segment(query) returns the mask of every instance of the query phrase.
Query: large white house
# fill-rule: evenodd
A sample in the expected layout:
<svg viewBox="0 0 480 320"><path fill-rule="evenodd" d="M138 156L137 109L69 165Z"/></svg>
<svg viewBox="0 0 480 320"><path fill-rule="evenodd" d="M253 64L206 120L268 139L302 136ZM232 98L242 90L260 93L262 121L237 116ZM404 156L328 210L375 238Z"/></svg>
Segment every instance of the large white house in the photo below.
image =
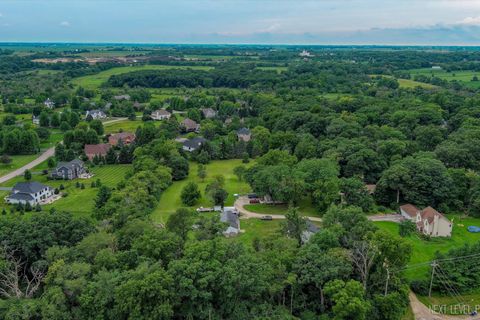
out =
<svg viewBox="0 0 480 320"><path fill-rule="evenodd" d="M34 182L20 182L16 184L12 189L11 194L5 198L6 202L10 204L16 204L20 203L25 204L28 202L32 206L45 201L50 198L54 195L54 189L48 186L42 184L38 182L32 181Z"/></svg>
<svg viewBox="0 0 480 320"><path fill-rule="evenodd" d="M101 110L88 110L87 112L86 110L86 115L85 117L91 116L93 120L94 119L103 119L107 117L107 115Z"/></svg>
<svg viewBox="0 0 480 320"><path fill-rule="evenodd" d="M450 220L430 206L425 208L422 210L411 204L406 204L401 206L400 207L400 212L402 216L406 219L410 220L416 224L418 231L426 235L433 237L450 237L451 235L453 223Z"/></svg>
<svg viewBox="0 0 480 320"><path fill-rule="evenodd" d="M170 119L171 115L171 113L164 109L158 109L160 110L154 110L156 111L152 112L151 117L153 120L165 120Z"/></svg>

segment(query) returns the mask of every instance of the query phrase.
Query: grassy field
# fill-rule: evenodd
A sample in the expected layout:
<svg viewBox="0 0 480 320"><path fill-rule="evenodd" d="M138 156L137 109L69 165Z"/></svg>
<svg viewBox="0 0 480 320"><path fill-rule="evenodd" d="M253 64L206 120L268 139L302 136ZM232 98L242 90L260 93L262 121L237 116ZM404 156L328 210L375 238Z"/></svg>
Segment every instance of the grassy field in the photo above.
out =
<svg viewBox="0 0 480 320"><path fill-rule="evenodd" d="M288 205L284 204L279 205L259 204L248 204L250 205L245 205L245 209L255 212L259 213L268 214L285 214L288 210ZM309 198L304 198L299 204L298 208L301 215L308 216L321 216L313 206Z"/></svg>
<svg viewBox="0 0 480 320"><path fill-rule="evenodd" d="M416 234L410 236L405 238L413 247L413 253L409 265L427 262L432 260L436 252L446 252L453 248L461 246L466 243L471 243L480 241L480 233L471 233L467 231L467 227L473 225L480 226L480 219L476 218L462 218L449 216L455 220L454 221L453 233L451 238L432 238L428 241L422 239ZM427 278L429 267L427 266L406 271L406 276L410 279ZM374 222L381 229L398 236L398 224L391 222Z"/></svg>
<svg viewBox="0 0 480 320"><path fill-rule="evenodd" d="M280 74L280 73L284 72L288 70L288 67L282 66L276 66L274 67L257 67L257 69L268 71L275 71Z"/></svg>
<svg viewBox="0 0 480 320"><path fill-rule="evenodd" d="M249 185L243 181L239 181L237 177L233 174L233 168L242 164L242 160L221 160L217 161L213 161L206 166L207 177L203 183L197 176L197 164L191 162L190 167L189 174L187 178L181 181L176 181L163 193L158 205L152 214L153 221L163 223L167 220L168 216L177 209L183 206L181 202L180 195L183 187L191 181L197 183L202 194L202 198L198 202L193 208L196 208L200 206L207 207L211 207L212 203L205 197L204 192L206 185L211 181L213 176L218 175L223 175L225 178L225 188L229 194L225 206L233 206L234 200L233 194L238 193L248 193L250 189Z"/></svg>
<svg viewBox="0 0 480 320"><path fill-rule="evenodd" d="M158 65L143 65L139 66L134 66L118 67L103 71L99 73L92 75L84 76L73 79L72 82L75 85L90 89L94 89L100 87L103 83L107 81L110 76L125 73L136 71L147 70L155 70L178 69L184 69L207 70L212 69L212 67L204 66L180 66Z"/></svg>
<svg viewBox="0 0 480 320"><path fill-rule="evenodd" d="M25 165L33 160L38 157L38 153L34 155L19 155L11 156L12 162L8 164L0 164L0 176L2 176Z"/></svg>
<svg viewBox="0 0 480 320"><path fill-rule="evenodd" d="M278 220L266 221L258 219L240 219L240 226L242 233L236 238L243 243L248 246L250 246L255 238L268 238L268 237L281 232L281 225L282 221Z"/></svg>
<svg viewBox="0 0 480 320"><path fill-rule="evenodd" d="M88 216L91 214L98 188L91 188L91 182L100 179L103 185L114 187L122 180L127 172L131 167L131 165L106 165L89 168L91 172L94 173L94 177L90 179L78 179L69 181L57 180L48 180L46 175L33 174L32 180L40 182L54 188L59 188L62 183L65 189L61 192L69 195L62 198L49 205L44 206L43 210L48 210L53 207L58 210L67 211L78 216ZM12 187L16 182L24 181L23 176L21 176L2 184L2 187ZM3 199L8 193L8 191L2 191L0 194L1 199L0 207L5 208L9 208ZM85 189L76 188L77 181L85 185ZM40 166L31 171L37 171L44 167Z"/></svg>
<svg viewBox="0 0 480 320"><path fill-rule="evenodd" d="M480 76L480 72L470 71L458 71L448 72L444 70L433 70L430 68L424 68L422 69L413 69L409 71L412 77L416 75L434 76L446 80L451 81L455 80L463 83L472 88L480 88L480 81L472 81L473 76Z"/></svg>
<svg viewBox="0 0 480 320"><path fill-rule="evenodd" d="M125 131L126 132L135 132L138 127L144 124L140 119L136 120L126 120L105 124L104 127L105 134L117 133L121 130Z"/></svg>
<svg viewBox="0 0 480 320"><path fill-rule="evenodd" d="M398 80L399 86L400 88L411 89L416 88L414 87L419 87L427 89L431 89L438 88L437 86L430 84L416 81L408 79L404 79L396 78L397 82ZM393 78L392 76L384 75L370 75L370 77L378 77Z"/></svg>

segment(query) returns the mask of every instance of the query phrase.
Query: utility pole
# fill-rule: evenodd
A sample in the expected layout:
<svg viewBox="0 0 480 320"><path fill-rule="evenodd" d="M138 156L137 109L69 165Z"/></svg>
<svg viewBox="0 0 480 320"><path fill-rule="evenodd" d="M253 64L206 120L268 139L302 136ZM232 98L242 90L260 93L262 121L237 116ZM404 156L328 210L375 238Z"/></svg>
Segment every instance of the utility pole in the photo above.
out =
<svg viewBox="0 0 480 320"><path fill-rule="evenodd" d="M387 277L386 280L385 291L384 296L387 296L388 292L388 287L390 276L390 274L388 266L386 266Z"/></svg>
<svg viewBox="0 0 480 320"><path fill-rule="evenodd" d="M387 259L385 259L384 263L383 261L383 266L385 269L387 274L386 279L385 289L384 296L387 296L388 292L388 288L390 277L389 265L388 264Z"/></svg>
<svg viewBox="0 0 480 320"><path fill-rule="evenodd" d="M429 297L431 297L432 286L433 284L433 280L435 272L435 268L439 265L438 264L436 260L434 260L431 265L432 269L430 284L429 289Z"/></svg>

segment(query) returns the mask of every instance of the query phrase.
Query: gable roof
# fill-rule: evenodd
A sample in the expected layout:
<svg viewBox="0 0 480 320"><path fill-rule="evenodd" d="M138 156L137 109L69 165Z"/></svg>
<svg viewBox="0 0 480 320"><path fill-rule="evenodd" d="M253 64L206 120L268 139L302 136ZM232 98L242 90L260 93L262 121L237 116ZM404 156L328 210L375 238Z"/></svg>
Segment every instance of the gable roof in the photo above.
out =
<svg viewBox="0 0 480 320"><path fill-rule="evenodd" d="M417 213L418 212L420 211L417 207L411 204L405 204L401 206L400 207L401 211L402 210L410 216L412 217L416 217Z"/></svg>
<svg viewBox="0 0 480 320"><path fill-rule="evenodd" d="M56 168L57 170L62 167L70 168L79 167L83 167L84 165L83 161L82 161L79 159L75 159L69 162L59 162Z"/></svg>
<svg viewBox="0 0 480 320"><path fill-rule="evenodd" d="M244 127L239 129L238 128L237 133L239 135L250 135L250 130L247 128Z"/></svg>
<svg viewBox="0 0 480 320"><path fill-rule="evenodd" d="M220 217L220 221L223 222L228 223L230 228L231 227L237 229L241 228L240 227L239 224L239 220L238 216L234 211L234 209L226 207L221 213Z"/></svg>
<svg viewBox="0 0 480 320"><path fill-rule="evenodd" d="M186 118L180 123L188 129L196 129L198 125L194 120L187 118Z"/></svg>
<svg viewBox="0 0 480 320"><path fill-rule="evenodd" d="M214 109L210 108L202 108L201 111L206 118L210 117L214 117L216 115L216 111Z"/></svg>
<svg viewBox="0 0 480 320"><path fill-rule="evenodd" d="M16 183L14 187L12 189L13 192L27 193L28 194L39 192L44 189L49 187L40 183L35 181L30 181L32 182L20 182Z"/></svg>
<svg viewBox="0 0 480 320"><path fill-rule="evenodd" d="M441 220L441 218L445 219L449 221L449 220L436 210L430 206L428 206L421 211L421 214L422 220L428 220L429 223L432 223L434 220L435 216L438 216Z"/></svg>
<svg viewBox="0 0 480 320"><path fill-rule="evenodd" d="M158 109L160 110L156 110L151 114L154 114L166 116L170 115L172 114L168 111L164 109Z"/></svg>
<svg viewBox="0 0 480 320"><path fill-rule="evenodd" d="M90 144L86 144L84 148L84 150L85 154L102 155L106 155L111 146L108 144L94 144L96 145Z"/></svg>
<svg viewBox="0 0 480 320"><path fill-rule="evenodd" d="M110 137L111 137L118 140L123 139L121 140L126 139L128 138L133 139L135 138L135 134L130 132L118 132L120 133L111 134Z"/></svg>
<svg viewBox="0 0 480 320"><path fill-rule="evenodd" d="M183 146L193 149L197 149L198 148L207 141L205 138L201 137L194 137L194 138L187 140L184 143L183 141Z"/></svg>

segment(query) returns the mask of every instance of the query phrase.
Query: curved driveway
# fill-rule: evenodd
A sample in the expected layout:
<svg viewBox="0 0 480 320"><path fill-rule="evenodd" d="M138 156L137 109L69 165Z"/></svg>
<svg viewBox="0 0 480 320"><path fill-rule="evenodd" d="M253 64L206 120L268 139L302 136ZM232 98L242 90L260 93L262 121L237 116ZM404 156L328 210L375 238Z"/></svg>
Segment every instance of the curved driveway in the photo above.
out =
<svg viewBox="0 0 480 320"><path fill-rule="evenodd" d="M29 163L1 177L0 178L0 183L3 183L7 181L23 174L25 170L34 168L34 167L47 160L47 159L55 154L55 147L51 147L45 151L38 157Z"/></svg>

